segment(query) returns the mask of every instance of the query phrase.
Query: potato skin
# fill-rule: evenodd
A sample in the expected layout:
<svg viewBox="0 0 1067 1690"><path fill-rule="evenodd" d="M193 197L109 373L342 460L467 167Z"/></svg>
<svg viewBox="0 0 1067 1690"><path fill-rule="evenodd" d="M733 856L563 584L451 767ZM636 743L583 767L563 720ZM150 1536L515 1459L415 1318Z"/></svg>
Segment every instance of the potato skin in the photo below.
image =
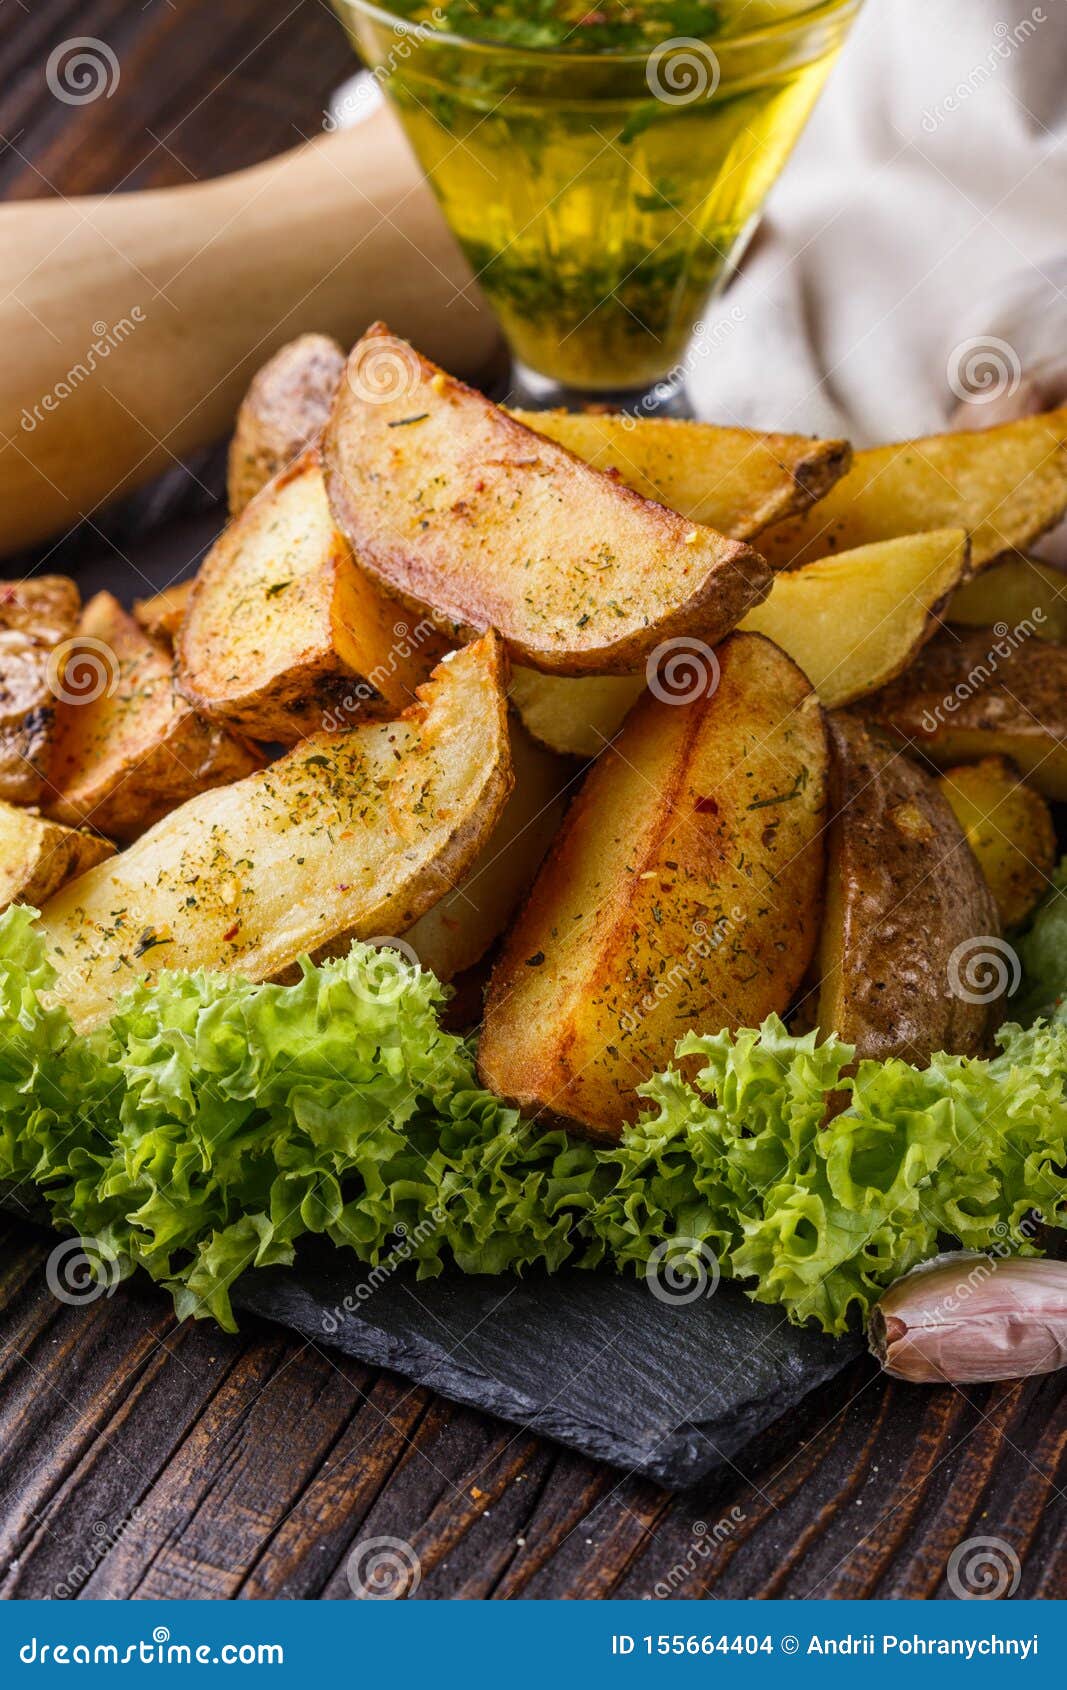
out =
<svg viewBox="0 0 1067 1690"><path fill-rule="evenodd" d="M99 593L85 606L66 667L64 684L69 696L57 704L54 747L48 789L41 807L52 819L72 827L87 825L113 839L126 844L195 793L243 777L261 764L260 754L196 714L175 688L171 654L150 639L110 593Z"/></svg>
<svg viewBox="0 0 1067 1690"><path fill-rule="evenodd" d="M1048 890L1057 855L1056 832L1047 802L1036 790L1023 782L1018 770L1005 758L987 757L974 764L953 766L940 777L939 785L963 829L992 892L1004 928L1020 926Z"/></svg>
<svg viewBox="0 0 1067 1690"><path fill-rule="evenodd" d="M1035 788L1049 798L1067 801L1067 647L1033 637L1022 623L1002 634L996 629L953 630L935 637L897 680L859 705L862 713L941 768L991 755L1009 758Z"/></svg>
<svg viewBox="0 0 1067 1690"><path fill-rule="evenodd" d="M553 673L633 673L665 639L694 635L714 645L770 590L770 572L757 552L639 496L513 418L418 355L408 344L376 324L353 349L323 441L327 489L335 517L363 567L378 578L387 592L420 609L437 610L463 633L496 627L514 660Z"/></svg>
<svg viewBox="0 0 1067 1690"><path fill-rule="evenodd" d="M195 584L195 579L189 579L174 584L147 598L136 600L133 606L133 615L139 626L155 641L172 646L176 640Z"/></svg>
<svg viewBox="0 0 1067 1690"><path fill-rule="evenodd" d="M984 1052L1001 1015L1001 996L988 996L981 974L981 957L998 958L1000 924L991 893L952 810L932 775L856 717L845 712L829 714L834 814L830 829L825 913L819 959L820 977L818 1024L824 1037L834 1033L856 1048L857 1060L899 1058L923 1066L937 1050L971 1056Z"/></svg>
<svg viewBox="0 0 1067 1690"><path fill-rule="evenodd" d="M115 848L111 842L87 831L70 829L42 817L33 811L0 802L0 909L18 901L39 906L63 885L114 854Z"/></svg>
<svg viewBox="0 0 1067 1690"><path fill-rule="evenodd" d="M231 517L238 515L267 482L286 469L304 450L320 441L346 360L341 346L328 335L305 334L284 345L255 375L239 410L228 456L228 500Z"/></svg>
<svg viewBox="0 0 1067 1690"><path fill-rule="evenodd" d="M41 800L53 742L56 695L48 674L51 654L75 633L81 602L76 584L66 577L53 575L0 583L0 801L34 805Z"/></svg>
<svg viewBox="0 0 1067 1690"><path fill-rule="evenodd" d="M818 938L828 757L821 708L806 679L786 655L759 635L735 635L718 649L719 685L688 703L670 704L648 693L635 708L616 743L593 765L493 971L479 1050L481 1079L527 1114L560 1121L586 1136L614 1141L642 1107L635 1087L673 1061L676 1042L685 1033L755 1025L771 1011L785 1012L809 964Z"/></svg>

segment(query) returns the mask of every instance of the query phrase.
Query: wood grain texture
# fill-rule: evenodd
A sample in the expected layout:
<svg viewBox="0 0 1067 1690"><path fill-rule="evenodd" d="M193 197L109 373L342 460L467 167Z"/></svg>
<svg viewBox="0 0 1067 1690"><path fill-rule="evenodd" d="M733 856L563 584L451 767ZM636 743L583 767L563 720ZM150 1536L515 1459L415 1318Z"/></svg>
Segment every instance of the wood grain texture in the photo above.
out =
<svg viewBox="0 0 1067 1690"><path fill-rule="evenodd" d="M1002 1537L1021 1557L1020 1597L1067 1594L1067 1395L1055 1377L1021 1385L934 1392L889 1384L861 1361L752 1444L709 1485L677 1497L253 1321L234 1339L204 1324L176 1328L163 1297L137 1282L81 1309L57 1303L44 1282L50 1239L27 1224L1 1219L0 1236L0 1597L186 1596L349 1599L348 1557L371 1537L396 1536L411 1545L422 1567L415 1599L657 1597L946 1597L945 1568L953 1547L973 1535ZM184 0L179 8L136 0L40 0L30 9L0 6L0 191L11 198L158 185L256 162L316 129L330 90L351 68L342 35L318 0ZM136 558L149 590L181 575L210 536L211 518L194 518L221 488L217 458L206 476L175 472L163 487L53 550L48 567L98 572L114 542ZM122 52L123 76L113 98L78 108L58 105L44 83L49 51L71 35L97 35ZM142 536L179 513L190 519Z"/></svg>

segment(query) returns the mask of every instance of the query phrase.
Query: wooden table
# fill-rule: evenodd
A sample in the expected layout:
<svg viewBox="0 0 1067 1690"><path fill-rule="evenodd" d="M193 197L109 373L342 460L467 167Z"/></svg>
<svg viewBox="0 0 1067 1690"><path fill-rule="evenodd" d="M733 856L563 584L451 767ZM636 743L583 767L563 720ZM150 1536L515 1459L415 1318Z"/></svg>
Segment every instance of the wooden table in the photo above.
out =
<svg viewBox="0 0 1067 1690"><path fill-rule="evenodd" d="M420 1598L944 1596L946 1561L957 1543L975 1536L1003 1538L1023 1563L1019 1596L1062 1596L1067 1588L1064 1503L1067 1397L1056 1377L1019 1386L929 1392L887 1384L863 1361L756 1442L716 1481L691 1494L673 1496L271 1327L249 1323L238 1339L221 1335L207 1323L177 1327L164 1297L139 1282L79 1309L55 1301L44 1280L50 1238L19 1221L0 1221L0 1588L5 1597L350 1597L346 1565L354 1546L387 1535L410 1544L421 1565ZM313 0L82 0L0 0L0 191L13 198L169 184L255 162L317 130L330 91L351 67L344 41L327 8ZM76 34L103 37L119 55L123 75L112 98L81 107L59 106L45 88L44 63L55 45ZM141 526L204 502L174 477L134 513ZM165 580L201 530L171 525L150 549ZM101 553L100 536L72 536L50 565L75 570Z"/></svg>

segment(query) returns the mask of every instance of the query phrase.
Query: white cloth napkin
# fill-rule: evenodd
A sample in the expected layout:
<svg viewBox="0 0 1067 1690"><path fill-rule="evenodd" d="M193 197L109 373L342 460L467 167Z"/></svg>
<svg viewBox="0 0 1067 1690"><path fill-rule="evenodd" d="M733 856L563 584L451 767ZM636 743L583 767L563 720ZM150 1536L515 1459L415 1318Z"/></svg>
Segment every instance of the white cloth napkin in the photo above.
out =
<svg viewBox="0 0 1067 1690"><path fill-rule="evenodd" d="M762 428L846 433L859 445L942 429L962 406L961 426L973 427L1058 401L1067 383L1067 0L867 0L807 128L769 200L760 229L733 285L708 311L710 354L695 361L691 383L701 415Z"/></svg>

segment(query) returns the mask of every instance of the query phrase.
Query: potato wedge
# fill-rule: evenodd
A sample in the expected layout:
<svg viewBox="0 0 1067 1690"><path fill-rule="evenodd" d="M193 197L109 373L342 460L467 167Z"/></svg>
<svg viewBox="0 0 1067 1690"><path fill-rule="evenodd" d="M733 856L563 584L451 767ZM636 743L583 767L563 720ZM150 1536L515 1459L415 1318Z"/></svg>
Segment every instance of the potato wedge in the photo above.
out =
<svg viewBox="0 0 1067 1690"><path fill-rule="evenodd" d="M53 672L53 654L75 633L81 601L76 584L65 577L53 575L0 583L0 800L33 805L41 799L52 745L56 699Z"/></svg>
<svg viewBox="0 0 1067 1690"><path fill-rule="evenodd" d="M860 711L941 768L990 756L1008 757L1037 790L1052 799L1067 800L1067 647L1032 638L1022 625L1000 634L997 629L947 630L930 642L903 676L861 704Z"/></svg>
<svg viewBox="0 0 1067 1690"><path fill-rule="evenodd" d="M952 767L940 778L939 785L962 828L993 895L1003 928L1020 926L1049 889L1057 855L1056 832L1047 803L1038 792L1022 781L1017 769L1001 757L987 757L974 764Z"/></svg>
<svg viewBox="0 0 1067 1690"><path fill-rule="evenodd" d="M445 982L479 962L507 924L529 888L563 818L569 788L574 779L573 769L535 743L513 716L509 725L514 787L490 840L458 886L446 895L402 936L424 965Z"/></svg>
<svg viewBox="0 0 1067 1690"><path fill-rule="evenodd" d="M978 572L1002 552L1024 548L1061 519L1067 509L1067 409L1032 416L981 432L959 431L861 451L854 455L851 469L807 515L786 522L761 536L760 549L775 568L794 568L817 557L906 534L950 526L965 528L971 539L971 569Z"/></svg>
<svg viewBox="0 0 1067 1690"><path fill-rule="evenodd" d="M746 617L741 628L768 636L800 665L827 707L839 706L875 690L901 671L937 625L935 617L966 569L967 543L963 530L948 529L882 542L814 562L776 576L769 598ZM530 734L558 753L594 757L612 740L646 683L672 691L671 666L678 670L677 683L684 691L706 660L698 642L675 641L666 646L644 676L577 679L547 676L517 666L512 679L512 698Z"/></svg>
<svg viewBox="0 0 1067 1690"><path fill-rule="evenodd" d="M62 889L41 912L48 951L64 983L62 995L79 1027L106 1015L116 995L137 975L151 976L159 967L233 969L254 980L291 977L304 951L318 958L343 952L353 939L402 934L462 878L492 835L511 786L504 657L499 640L491 633L440 665L409 712L392 723L370 723L304 741L274 764L227 787L200 794L169 815L128 850Z"/></svg>
<svg viewBox="0 0 1067 1690"><path fill-rule="evenodd" d="M493 972L479 1052L482 1081L530 1114L561 1121L592 1137L613 1140L640 1109L635 1086L673 1060L675 1043L684 1032L756 1025L770 1010L784 1011L809 965L817 939L821 898L827 755L821 708L807 681L785 654L757 635L736 635L721 646L719 687L689 704L673 706L648 695L630 716L617 744L593 765Z"/></svg>
<svg viewBox="0 0 1067 1690"><path fill-rule="evenodd" d="M333 524L318 457L311 451L272 483L230 524L202 563L177 642L178 681L184 696L207 717L255 738L289 744L325 728L344 726L386 704L393 715L408 705L447 647L430 618L412 618L356 566L347 542Z"/></svg>
<svg viewBox="0 0 1067 1690"><path fill-rule="evenodd" d="M1014 554L960 585L953 593L944 611L944 620L956 625L990 627L1002 622L1014 626L1030 619L1037 637L1067 645L1067 574L1040 560Z"/></svg>
<svg viewBox="0 0 1067 1690"><path fill-rule="evenodd" d="M173 646L181 626L195 582L195 578L174 584L147 598L136 600L133 606L133 616L140 627L155 641Z"/></svg>
<svg viewBox="0 0 1067 1690"><path fill-rule="evenodd" d="M761 558L748 547L652 503L523 426L470 388L447 376L378 324L353 349L324 438L326 481L334 516L363 566L406 603L442 612L461 630L496 627L517 660L551 673L635 672L660 640L689 632L715 643L769 590L770 576ZM392 379L388 397L373 384L378 376Z"/></svg>
<svg viewBox="0 0 1067 1690"><path fill-rule="evenodd" d="M345 355L339 344L327 335L305 334L284 345L255 375L239 410L228 456L228 496L230 515L237 516L260 490L321 438L345 364Z"/></svg>
<svg viewBox="0 0 1067 1690"><path fill-rule="evenodd" d="M995 989L1004 955L994 900L961 828L934 777L858 719L842 713L828 718L833 757L833 819L830 828L826 899L819 958L818 1025L824 1037L834 1033L856 1048L857 1060L900 1058L923 1066L937 1050L970 1056L982 1052L998 1020L1002 994ZM992 962L993 987L985 975Z"/></svg>
<svg viewBox="0 0 1067 1690"><path fill-rule="evenodd" d="M111 842L87 831L71 829L42 817L34 811L0 801L0 909L14 902L23 902L39 906L64 884L114 854L115 848Z"/></svg>
<svg viewBox="0 0 1067 1690"><path fill-rule="evenodd" d="M691 421L574 412L513 410L509 413L525 426L552 439L589 464L613 474L640 496L667 506L693 522L705 524L735 539L749 540L767 526L804 510L821 498L848 469L852 451L846 440L821 440L798 435L770 434Z"/></svg>
<svg viewBox="0 0 1067 1690"><path fill-rule="evenodd" d="M769 599L746 618L743 627L766 635L786 650L813 683L825 707L837 707L875 691L903 670L937 627L937 615L966 572L968 554L967 537L961 529L949 528L875 543L815 561L777 576Z"/></svg>
<svg viewBox="0 0 1067 1690"><path fill-rule="evenodd" d="M99 593L85 606L60 679L49 780L42 807L50 818L72 827L87 825L120 842L129 842L194 793L246 776L261 760L253 750L200 717L175 689L170 652L150 639L110 593Z"/></svg>

